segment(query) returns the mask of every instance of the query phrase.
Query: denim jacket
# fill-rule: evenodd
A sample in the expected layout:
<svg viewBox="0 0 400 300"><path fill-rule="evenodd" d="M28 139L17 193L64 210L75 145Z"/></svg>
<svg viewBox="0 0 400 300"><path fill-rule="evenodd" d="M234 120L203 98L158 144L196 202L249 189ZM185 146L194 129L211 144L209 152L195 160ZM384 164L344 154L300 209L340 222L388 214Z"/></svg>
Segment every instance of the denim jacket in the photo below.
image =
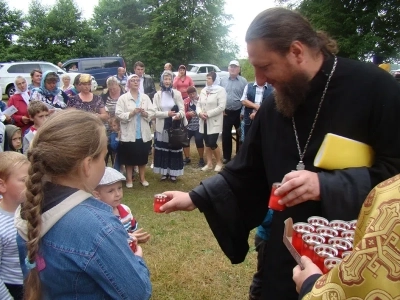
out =
<svg viewBox="0 0 400 300"><path fill-rule="evenodd" d="M148 270L142 258L133 254L127 242L128 235L120 221L112 213L112 208L103 202L99 201L82 191L78 191L49 210L42 214L42 235L39 250L39 255L44 261L43 265L36 260L42 286L43 299L125 299L140 300L149 299L151 295L151 285ZM27 223L21 218L19 208L15 216L15 224L18 230L17 240L24 279L30 271L26 268L25 261L27 253L26 244ZM77 201L70 199L76 194L81 198Z"/></svg>

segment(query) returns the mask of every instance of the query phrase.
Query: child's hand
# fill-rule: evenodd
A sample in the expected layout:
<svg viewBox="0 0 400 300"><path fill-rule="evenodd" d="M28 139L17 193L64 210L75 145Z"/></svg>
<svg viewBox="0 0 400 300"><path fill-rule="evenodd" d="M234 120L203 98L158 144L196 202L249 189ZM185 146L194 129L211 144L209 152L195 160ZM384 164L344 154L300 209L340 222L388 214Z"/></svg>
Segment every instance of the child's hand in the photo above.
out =
<svg viewBox="0 0 400 300"><path fill-rule="evenodd" d="M138 256L143 257L143 253L142 248L138 245L137 244L137 248L136 252L133 253Z"/></svg>
<svg viewBox="0 0 400 300"><path fill-rule="evenodd" d="M132 235L136 238L138 243L146 243L150 238L150 234L146 232L143 231L143 228L141 228L132 233Z"/></svg>

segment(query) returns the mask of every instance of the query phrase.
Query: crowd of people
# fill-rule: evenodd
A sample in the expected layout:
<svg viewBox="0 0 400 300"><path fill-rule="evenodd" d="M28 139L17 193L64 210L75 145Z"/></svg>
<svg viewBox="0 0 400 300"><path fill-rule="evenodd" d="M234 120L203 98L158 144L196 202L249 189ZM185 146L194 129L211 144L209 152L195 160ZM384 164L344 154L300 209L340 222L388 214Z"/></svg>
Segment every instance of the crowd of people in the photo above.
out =
<svg viewBox="0 0 400 300"><path fill-rule="evenodd" d="M246 123L245 129L249 127L252 118L262 102L267 97L259 97L259 94L269 95L273 87L262 84L253 89L248 87L246 79L240 75L240 64L236 59L228 63L229 76L220 80L214 71L207 74L206 86L198 93L192 79L186 73L186 68L183 64L178 67L178 76L173 75L171 63L166 63L160 79L160 88L157 92L153 78L145 74L145 65L141 62L136 62L133 67L133 74L128 77L125 69L120 67L117 74L107 79L106 86L101 95L94 94L91 90L91 76L87 74L80 74L75 77L72 85L70 75L65 74L61 76L51 71L32 70L30 84L22 77L18 76L15 80L16 92L2 109L13 106L17 111L4 120L5 127L16 129L12 125L20 129L21 142L30 128L34 128L33 116L27 111L31 102L40 101L46 106L49 114L57 110L70 109L82 110L94 114L103 121L109 139L108 146L108 156L116 169L125 173L128 179L125 186L133 188L133 174L138 173L140 185L148 186L149 182L144 178L149 153L153 154L151 166L154 173L160 174L160 181L169 180L176 183L178 177L184 175L184 166L191 163L190 144L179 147L172 147L169 142L169 129L183 126L187 129L189 141L194 139L199 155L198 167L204 171L213 170L217 172L222 170L223 164L230 161L232 154L232 127L240 131L240 123ZM12 149L12 145L7 141L13 138L8 135L1 149ZM218 145L219 135L222 134L222 152ZM22 147L22 152L26 153L28 147Z"/></svg>
<svg viewBox="0 0 400 300"><path fill-rule="evenodd" d="M399 238L400 131L396 125L400 108L400 86L388 73L373 65L338 57L336 42L324 33L315 31L300 14L280 7L263 11L254 19L246 33L249 61L255 67L256 81L249 84L240 74L240 63L234 59L228 66L229 76L219 79L214 71L207 74L206 86L198 93L184 65L179 66L177 77L172 72L172 64L165 64L157 92L153 78L145 74L145 64L137 61L130 76L121 68L116 75L106 80L107 89L101 96L91 93L91 76L80 73L71 85L67 75L61 79L56 73L33 70L31 85L20 75L15 80L16 91L6 105L16 109L0 121L0 248L0 299L59 299L63 298L150 299L151 281L139 243L145 243L151 236L139 226L128 206L121 204L123 194L122 181L128 189L133 187L133 176L136 168L141 186L149 186L146 175L149 153L153 153L152 169L161 179L174 182L184 174L184 166L191 163L190 148L170 144L170 129L186 126L189 138L194 138L199 157L198 167L203 171L214 170L219 174L204 180L188 194L180 191L164 192L169 201L160 208L164 212L201 210L221 248L232 263L241 263L249 251L248 239L251 229L258 227L255 241L258 264L249 292L249 299L324 299L326 292L336 299L376 297L400 298L396 268L400 251L395 241ZM351 255L326 275L306 257L302 257L303 269L298 266L282 241L284 222L289 216L296 222L306 221L309 216L322 216L328 219L354 220L359 216L354 249ZM368 144L375 152L372 166L327 170L315 167L313 161L327 133L333 133ZM282 211L269 211L267 203L272 183L282 183L275 193L286 208ZM232 127L243 132L241 150L232 158ZM371 246L372 239L386 245L388 252ZM371 256L381 265L381 269L368 267ZM105 158L108 154L114 159L113 168L107 167ZM348 271L357 261L358 273L349 275ZM218 137L222 131L222 152L218 146Z"/></svg>

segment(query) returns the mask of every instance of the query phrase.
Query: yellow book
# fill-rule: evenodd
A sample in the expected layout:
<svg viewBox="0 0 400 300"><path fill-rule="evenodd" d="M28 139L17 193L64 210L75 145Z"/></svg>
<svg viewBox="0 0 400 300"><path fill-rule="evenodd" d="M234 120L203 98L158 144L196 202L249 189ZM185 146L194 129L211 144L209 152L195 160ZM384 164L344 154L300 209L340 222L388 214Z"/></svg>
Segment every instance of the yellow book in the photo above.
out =
<svg viewBox="0 0 400 300"><path fill-rule="evenodd" d="M315 158L314 162L314 166L320 168L328 170L351 168L352 167L370 167L374 160L374 153L372 147L361 142L337 135L336 134L328 133L325 137Z"/></svg>

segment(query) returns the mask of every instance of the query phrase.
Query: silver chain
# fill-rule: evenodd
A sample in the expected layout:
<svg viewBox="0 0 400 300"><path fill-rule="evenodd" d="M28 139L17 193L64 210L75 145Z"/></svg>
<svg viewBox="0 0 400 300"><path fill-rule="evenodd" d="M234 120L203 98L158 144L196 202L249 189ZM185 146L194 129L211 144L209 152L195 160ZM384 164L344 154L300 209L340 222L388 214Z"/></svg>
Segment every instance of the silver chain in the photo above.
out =
<svg viewBox="0 0 400 300"><path fill-rule="evenodd" d="M334 59L334 63L330 74L328 78L322 95L319 104L316 115L313 122L308 138L304 147L304 149L302 153L301 149L296 128L294 117L292 117L292 122L298 150L300 159L299 163L303 163L303 159L305 155L308 145L310 140L317 120L320 112L321 107L325 97L330 81L334 72L336 68L337 62L337 58L335 55Z"/></svg>

